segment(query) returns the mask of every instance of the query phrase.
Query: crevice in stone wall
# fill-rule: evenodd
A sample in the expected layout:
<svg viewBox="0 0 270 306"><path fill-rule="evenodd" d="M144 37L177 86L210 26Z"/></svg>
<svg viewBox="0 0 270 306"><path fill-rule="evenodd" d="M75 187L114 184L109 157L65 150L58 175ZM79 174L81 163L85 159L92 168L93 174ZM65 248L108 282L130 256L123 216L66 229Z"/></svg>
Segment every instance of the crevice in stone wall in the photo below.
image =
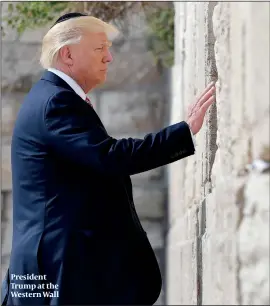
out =
<svg viewBox="0 0 270 306"><path fill-rule="evenodd" d="M217 137L218 124L217 119L217 110L215 102L211 107L208 114L206 121L207 128L206 143L206 159L207 157L205 187L205 188L209 188L205 190L205 195L212 192L211 180L212 168L215 160L215 156L218 148L216 143ZM215 48L214 50L215 42L215 38L213 28L213 15L214 9L218 2L209 2L207 7L206 22L207 32L205 44L205 51L206 49L205 58L206 63L205 65L206 83L210 83L212 81L217 81L218 77L218 72L216 64L215 53Z"/></svg>
<svg viewBox="0 0 270 306"><path fill-rule="evenodd" d="M196 258L197 270L197 305L203 305L203 265L202 244L202 238L205 233L206 229L206 200L204 199L200 207L197 208L196 213L196 228L197 246L196 250L197 250Z"/></svg>
<svg viewBox="0 0 270 306"><path fill-rule="evenodd" d="M213 15L214 9L218 2L208 2L206 6L205 23L206 27L205 46L205 73L206 77L205 79L206 83L213 81L217 81L218 77L218 73L216 65L215 52L214 48L215 44L215 38L213 30ZM206 176L204 184L205 191L204 195L211 193L211 175L217 149L216 138L217 140L217 111L215 103L210 110L206 122L208 132L206 136ZM202 240L206 230L206 199L204 199L197 211L196 229L197 245L197 305L203 305L203 249Z"/></svg>

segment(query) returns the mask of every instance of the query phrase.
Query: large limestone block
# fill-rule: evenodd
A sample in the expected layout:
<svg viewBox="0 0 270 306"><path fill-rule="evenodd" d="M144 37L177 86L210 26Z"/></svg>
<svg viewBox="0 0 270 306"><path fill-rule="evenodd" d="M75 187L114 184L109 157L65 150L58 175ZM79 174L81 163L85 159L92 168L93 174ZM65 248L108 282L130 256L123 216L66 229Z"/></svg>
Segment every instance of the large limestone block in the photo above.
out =
<svg viewBox="0 0 270 306"><path fill-rule="evenodd" d="M140 173L132 176L131 178L134 183L141 182L146 182L144 183L151 182L157 182L163 179L165 170L165 167L159 167L154 169Z"/></svg>
<svg viewBox="0 0 270 306"><path fill-rule="evenodd" d="M195 206L190 208L186 211L184 215L175 220L173 224L171 224L170 230L169 230L167 239L168 241L168 245L181 244L191 240L195 240L199 232L200 223L199 208Z"/></svg>
<svg viewBox="0 0 270 306"><path fill-rule="evenodd" d="M231 305L235 303L237 297L236 274L237 270L236 259L236 237L235 233L236 229L237 211L233 200L226 197L226 191L221 188L212 189L212 193L207 196L200 207L199 216L200 239L198 245L198 256L197 260L201 262L200 279L203 292L201 292L202 304L209 304L214 305L216 302L218 305L225 304Z"/></svg>
<svg viewBox="0 0 270 306"><path fill-rule="evenodd" d="M181 276L181 280L179 286L181 293L181 300L176 304L185 305L192 305L197 304L197 266L195 242L191 242L185 244L180 247L180 258L181 266L180 270Z"/></svg>
<svg viewBox="0 0 270 306"><path fill-rule="evenodd" d="M147 234L149 240L153 249L162 249L164 246L163 227L163 224L160 222L156 221L152 221L142 220L142 225Z"/></svg>
<svg viewBox="0 0 270 306"><path fill-rule="evenodd" d="M266 305L270 303L269 292L269 199L269 186L270 182L269 177L269 173L261 174L254 172L249 178L244 193L244 201L245 205L243 211L242 221L240 225L238 239L239 247L240 273L239 277L241 282L240 291L243 305Z"/></svg>
<svg viewBox="0 0 270 306"><path fill-rule="evenodd" d="M10 145L4 145L6 146L2 146L1 150L2 154L1 153L2 158L1 165L2 170L1 183L1 189L5 191L11 190L12 186L11 173L11 156Z"/></svg>
<svg viewBox="0 0 270 306"><path fill-rule="evenodd" d="M166 191L164 188L152 187L147 186L147 187L143 186L139 187L140 186L134 186L133 191L134 203L138 214L141 219L149 218L160 219L158 218L163 218L164 214L164 205L166 197Z"/></svg>
<svg viewBox="0 0 270 306"><path fill-rule="evenodd" d="M237 270L236 261L236 242L234 233L230 232L221 234L217 234L213 232L213 233L204 236L202 242L202 268L203 266L202 275L202 282L203 286L202 299L202 305L235 305L237 302L237 287L236 268Z"/></svg>
<svg viewBox="0 0 270 306"><path fill-rule="evenodd" d="M12 135L13 129L17 115L20 104L22 103L25 95L25 93L20 92L8 91L4 90L6 91L2 91L2 136L9 137Z"/></svg>
<svg viewBox="0 0 270 306"><path fill-rule="evenodd" d="M180 300L181 302L181 296L182 292L181 287L181 260L180 262L181 256L181 249L179 245L169 243L166 252L167 252L166 277L166 287L167 299L166 304L169 305L181 305Z"/></svg>
<svg viewBox="0 0 270 306"><path fill-rule="evenodd" d="M197 269L195 241L187 241L184 243L174 243L169 245L167 251L167 272L166 276L167 282L166 286L167 294L167 305L193 305L197 304Z"/></svg>
<svg viewBox="0 0 270 306"><path fill-rule="evenodd" d="M113 62L109 66L109 68L106 83L102 84L99 88L105 90L110 90L113 88L117 88L118 90L124 87L133 87L136 85L134 84L143 86L148 83L154 83L159 81L160 77L156 66L154 60L153 54L144 47L145 39L141 41L130 41L129 39L125 39L122 45L118 46L112 46L112 50Z"/></svg>
<svg viewBox="0 0 270 306"><path fill-rule="evenodd" d="M180 218L185 214L184 195L185 191L183 187L184 181L184 170L186 159L184 159L173 163L168 166L168 201L170 204L168 208L168 227L170 228Z"/></svg>
<svg viewBox="0 0 270 306"><path fill-rule="evenodd" d="M40 48L39 44L32 44L22 43L18 41L13 42L3 42L2 49L2 88L8 88L13 90L28 91L31 87L33 83L38 79L41 74L43 70L39 63L40 53Z"/></svg>
<svg viewBox="0 0 270 306"><path fill-rule="evenodd" d="M9 261L11 249L12 239L12 230L13 226L12 221L12 193L9 191L4 191L2 188L2 194L1 192L2 197L1 208L1 247L2 251L1 256L1 272L2 280L5 275L9 265Z"/></svg>
<svg viewBox="0 0 270 306"><path fill-rule="evenodd" d="M126 133L137 132L137 133L158 131L162 125L165 106L162 94L158 92L141 92L137 91L131 92L118 92L114 91L106 92L108 91L102 93L100 100L100 110L104 124L110 133Z"/></svg>

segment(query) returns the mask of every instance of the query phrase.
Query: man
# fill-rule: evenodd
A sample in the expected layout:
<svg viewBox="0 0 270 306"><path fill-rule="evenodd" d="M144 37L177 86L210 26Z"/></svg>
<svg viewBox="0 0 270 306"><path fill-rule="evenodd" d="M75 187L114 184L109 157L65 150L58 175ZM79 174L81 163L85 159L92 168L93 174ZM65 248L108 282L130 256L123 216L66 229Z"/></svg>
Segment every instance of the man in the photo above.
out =
<svg viewBox="0 0 270 306"><path fill-rule="evenodd" d="M195 150L192 137L201 129L205 113L214 100L215 85L210 84L190 110L187 121L178 123L163 129L159 132L146 135L144 139L115 139L110 137L88 99L86 94L98 85L105 81L108 65L112 60L108 38L116 29L96 18L77 13L71 13L60 17L44 37L42 46L41 63L46 70L41 79L33 87L25 99L18 114L13 134L12 145L13 209L13 232L12 249L9 268L2 290L3 305L129 305L134 304L153 305L159 296L161 288L161 278L159 268L154 254L134 208L130 176L168 164L193 154Z"/></svg>

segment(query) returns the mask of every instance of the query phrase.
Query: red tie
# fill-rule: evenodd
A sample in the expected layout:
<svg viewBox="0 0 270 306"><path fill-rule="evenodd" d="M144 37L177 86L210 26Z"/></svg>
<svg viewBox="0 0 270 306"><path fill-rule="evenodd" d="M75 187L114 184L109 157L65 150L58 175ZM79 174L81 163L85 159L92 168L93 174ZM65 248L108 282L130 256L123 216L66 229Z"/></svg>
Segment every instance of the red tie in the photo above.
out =
<svg viewBox="0 0 270 306"><path fill-rule="evenodd" d="M90 100L87 96L85 100L92 108L94 106L92 105Z"/></svg>

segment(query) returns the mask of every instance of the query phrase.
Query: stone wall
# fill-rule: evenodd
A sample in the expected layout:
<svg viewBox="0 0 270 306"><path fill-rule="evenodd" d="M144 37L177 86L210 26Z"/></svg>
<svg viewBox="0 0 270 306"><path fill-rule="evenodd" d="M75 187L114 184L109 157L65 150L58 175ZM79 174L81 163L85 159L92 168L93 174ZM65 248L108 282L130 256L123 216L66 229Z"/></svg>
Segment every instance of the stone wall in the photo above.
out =
<svg viewBox="0 0 270 306"><path fill-rule="evenodd" d="M147 49L147 43L146 28L143 15L130 16L126 22L125 33L113 44L112 51L114 60L110 67L106 84L90 93L89 95L97 112L111 136L118 138L125 137L144 137L146 133L157 131L168 123L169 87L170 74L161 71L156 67L152 55ZM40 78L42 70L38 64L41 39L48 29L46 28L34 31L28 31L20 37L13 31L8 31L2 42L2 161L2 195L3 199L1 220L3 233L2 238L2 278L8 266L11 243L12 227L11 176L10 169L10 138L19 106L34 82ZM134 202L143 226L155 251L163 274L164 274L164 237L167 191L166 181L164 177L164 167L132 177L133 184ZM164 299L164 291L156 304L163 303ZM2 3L3 15L5 11L7 3Z"/></svg>
<svg viewBox="0 0 270 306"><path fill-rule="evenodd" d="M243 2L177 2L175 6L175 65L173 73L173 94L171 116L171 123L185 119L187 107L211 80L217 80L216 86L217 90L216 103L209 111L203 128L196 137L196 154L169 166L169 225L167 241L167 304L232 305L269 305L269 165L270 159L269 124L269 3Z"/></svg>

